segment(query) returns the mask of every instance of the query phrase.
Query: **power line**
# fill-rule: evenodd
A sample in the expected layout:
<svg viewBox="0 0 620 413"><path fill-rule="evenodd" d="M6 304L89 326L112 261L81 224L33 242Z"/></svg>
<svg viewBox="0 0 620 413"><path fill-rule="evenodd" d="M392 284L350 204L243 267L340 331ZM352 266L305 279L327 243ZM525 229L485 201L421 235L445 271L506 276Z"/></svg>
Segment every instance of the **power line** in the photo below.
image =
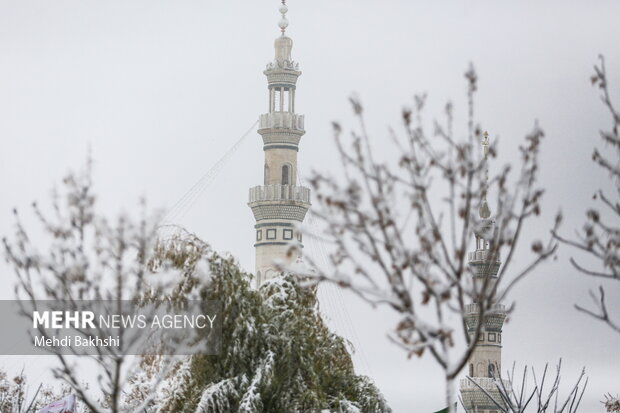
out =
<svg viewBox="0 0 620 413"><path fill-rule="evenodd" d="M219 173L257 125L259 121L256 121L215 164L200 177L167 212L161 220L159 227L160 229L172 224L176 221L184 217L200 196L215 180ZM336 324L340 324L345 331L345 334L355 341L358 345L357 351L360 356L360 360L368 374L370 374L370 368L361 343L347 308L343 305L344 297L339 288L331 285L323 285L322 289L328 302L328 306L332 308L332 314L338 319ZM324 266L328 263L327 254L323 241L322 243L314 230L309 231L317 241L315 245L311 244L311 248L315 251L321 262ZM314 229L318 228L313 217L309 215L309 225ZM336 291L334 295L334 288Z"/></svg>
<svg viewBox="0 0 620 413"><path fill-rule="evenodd" d="M328 305L332 307L332 311L338 319L337 323L341 325L345 331L345 334L350 337L353 341L357 343L357 350L361 362L368 375L372 375L370 370L370 366L366 357L363 347L351 318L348 310L344 304L344 296L341 289L331 284L323 284L322 288L328 301ZM328 253L326 249L325 244L318 235L318 226L312 214L308 214L309 231L311 236L316 242L310 244L312 249L316 251L320 264L324 266L328 264ZM304 184L303 179L299 178L302 185ZM298 177L302 174L298 172Z"/></svg>
<svg viewBox="0 0 620 413"><path fill-rule="evenodd" d="M199 180L195 182L193 186L189 188L186 192L167 212L161 220L159 227L164 227L169 224L173 224L177 220L185 216L195 202L208 186L210 186L224 166L258 124L258 119L213 166L203 174Z"/></svg>

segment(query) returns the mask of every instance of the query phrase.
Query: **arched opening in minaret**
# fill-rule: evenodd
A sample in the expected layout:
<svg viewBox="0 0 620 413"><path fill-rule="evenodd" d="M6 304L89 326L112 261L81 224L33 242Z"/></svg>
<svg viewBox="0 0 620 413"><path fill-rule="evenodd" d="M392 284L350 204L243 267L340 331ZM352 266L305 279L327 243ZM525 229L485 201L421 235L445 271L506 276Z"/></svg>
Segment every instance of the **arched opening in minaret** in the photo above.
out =
<svg viewBox="0 0 620 413"><path fill-rule="evenodd" d="M472 377L474 376L474 367L473 363L470 363L469 366L469 376Z"/></svg>
<svg viewBox="0 0 620 413"><path fill-rule="evenodd" d="M290 166L286 164L282 166L282 185L290 185Z"/></svg>
<svg viewBox="0 0 620 413"><path fill-rule="evenodd" d="M493 378L495 375L495 365L492 363L494 362L490 362L488 366L488 376L489 378Z"/></svg>
<svg viewBox="0 0 620 413"><path fill-rule="evenodd" d="M264 184L267 185L268 183L269 172L269 168L267 164L265 164L264 167Z"/></svg>

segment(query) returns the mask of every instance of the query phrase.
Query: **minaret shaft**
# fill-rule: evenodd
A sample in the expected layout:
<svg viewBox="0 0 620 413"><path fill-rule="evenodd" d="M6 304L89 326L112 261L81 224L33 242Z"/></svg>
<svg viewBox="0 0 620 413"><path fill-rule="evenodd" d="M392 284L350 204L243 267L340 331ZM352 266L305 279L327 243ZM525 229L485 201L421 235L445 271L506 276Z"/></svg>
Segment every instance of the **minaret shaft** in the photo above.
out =
<svg viewBox="0 0 620 413"><path fill-rule="evenodd" d="M295 242L301 248L302 237L299 227L310 205L310 189L297 185L297 157L300 139L304 134L304 117L295 113L296 83L301 73L297 65L291 58L292 40L284 34L288 23L286 19L287 6L283 3L280 9L283 18L278 22L283 34L275 40L275 57L264 72L268 81L268 112L260 116L258 133L262 136L265 156L263 184L250 189L249 204L256 221L256 237L255 241L256 259L256 277L258 285L277 274L276 261L286 264L295 261L298 257L299 248L292 248Z"/></svg>

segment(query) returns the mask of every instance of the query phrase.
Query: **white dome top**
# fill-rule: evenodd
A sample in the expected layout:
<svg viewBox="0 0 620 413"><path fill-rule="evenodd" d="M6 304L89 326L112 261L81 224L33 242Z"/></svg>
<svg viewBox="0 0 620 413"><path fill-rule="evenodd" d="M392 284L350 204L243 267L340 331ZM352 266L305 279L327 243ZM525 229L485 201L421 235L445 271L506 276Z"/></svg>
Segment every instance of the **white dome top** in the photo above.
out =
<svg viewBox="0 0 620 413"><path fill-rule="evenodd" d="M281 14L281 18L278 24L279 27L283 35L289 23L286 17L286 13L288 12L288 7L286 4L285 0L282 0L282 4L279 9L279 11Z"/></svg>
<svg viewBox="0 0 620 413"><path fill-rule="evenodd" d="M288 20L284 17L282 17L279 22L278 25L283 32L288 26Z"/></svg>

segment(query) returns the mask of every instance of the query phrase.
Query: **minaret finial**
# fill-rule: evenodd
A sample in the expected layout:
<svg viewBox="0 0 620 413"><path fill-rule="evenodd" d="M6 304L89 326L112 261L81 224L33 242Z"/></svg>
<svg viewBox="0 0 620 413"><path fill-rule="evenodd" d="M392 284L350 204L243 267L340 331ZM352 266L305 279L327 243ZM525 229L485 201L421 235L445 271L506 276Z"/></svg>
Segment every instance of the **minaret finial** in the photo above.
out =
<svg viewBox="0 0 620 413"><path fill-rule="evenodd" d="M279 10L281 14L281 18L278 25L279 25L283 37L285 35L285 31L288 26L288 21L286 17L286 13L288 12L288 8L286 4L286 0L282 0L282 4L279 9Z"/></svg>
<svg viewBox="0 0 620 413"><path fill-rule="evenodd" d="M482 201L479 212L480 217L484 219L488 219L491 214L487 201L487 193L489 177L488 166L488 154L490 145L487 131L485 131L482 138L481 144L483 148L485 173L482 196Z"/></svg>

